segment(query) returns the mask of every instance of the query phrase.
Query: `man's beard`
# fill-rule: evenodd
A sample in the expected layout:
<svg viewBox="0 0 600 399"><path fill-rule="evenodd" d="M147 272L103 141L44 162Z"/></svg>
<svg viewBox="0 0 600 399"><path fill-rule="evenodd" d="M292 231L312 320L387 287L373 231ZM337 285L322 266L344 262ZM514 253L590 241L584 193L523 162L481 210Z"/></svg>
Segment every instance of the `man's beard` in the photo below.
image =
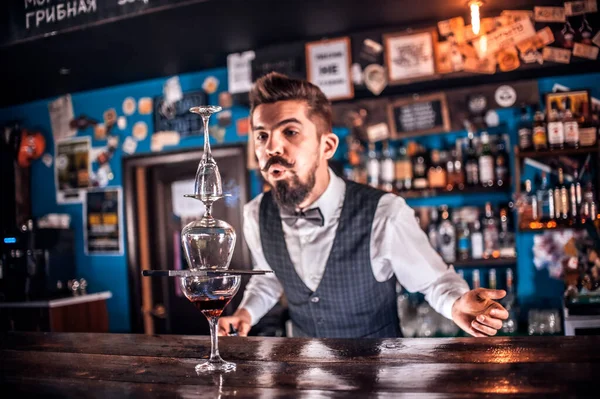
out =
<svg viewBox="0 0 600 399"><path fill-rule="evenodd" d="M307 197L314 187L316 179L315 174L318 165L317 161L308 174L307 182L303 183L295 172L290 169L287 169L291 176L291 181L279 180L274 183L274 185L270 183L275 201L279 207L293 212ZM268 161L263 171L268 171L269 167L274 164L281 164L286 167L291 168L292 164L279 157L276 156Z"/></svg>

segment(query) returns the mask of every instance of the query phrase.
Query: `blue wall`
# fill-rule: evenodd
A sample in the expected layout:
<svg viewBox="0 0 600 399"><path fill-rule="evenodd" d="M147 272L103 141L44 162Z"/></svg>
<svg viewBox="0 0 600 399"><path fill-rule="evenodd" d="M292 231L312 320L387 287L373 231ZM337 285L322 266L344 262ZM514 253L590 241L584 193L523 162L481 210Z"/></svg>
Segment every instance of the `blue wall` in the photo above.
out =
<svg viewBox="0 0 600 399"><path fill-rule="evenodd" d="M38 159L32 166L32 198L33 216L37 218L49 213L69 213L76 236L76 256L78 276L88 279L91 292L110 290L114 297L108 301L111 332L130 332L129 295L126 256L88 256L84 254L83 243L82 204L58 205L55 198L54 165L47 167ZM102 121L104 111L110 108L116 108L118 116L122 116L122 102L127 97L141 98L161 95L165 78L72 94L73 107L75 116L83 114ZM546 297L559 300L562 292L562 283L549 279L546 272L535 272L532 259L533 234L518 233L517 291L519 300L527 301ZM53 155L54 147L47 105L51 98L0 110L0 123L20 118L26 128L39 128L47 139L47 152ZM138 143L136 154L150 152L151 133L153 129L152 115L141 115L137 113L127 117L127 128L119 132L120 138L119 148L109 163L115 176L108 186L122 186L122 144L136 122L144 121L148 124L149 136ZM217 93L209 95L209 103L218 104L218 92L227 91L227 70L223 68L179 76L183 92L201 89L206 76L215 76L220 83ZM553 84L557 82L572 88L591 88L593 96L600 97L600 74L584 76L542 79L539 83L541 93L551 91ZM443 198L408 200L412 206L439 205L443 203L453 206L468 204L483 205L489 197L457 195ZM247 138L236 134L235 120L248 116L247 108L234 106L232 110L232 124L227 128L224 144L245 143ZM499 111L505 129L501 132L510 133L511 143L516 143L517 112L513 109ZM203 138L198 136L182 139L178 146L166 147L163 151L203 146ZM251 172L251 196L257 195L261 189L258 179ZM440 145L441 135L425 138L424 144L434 148ZM78 136L92 136L92 147L106 146L106 141L98 142L93 139L93 131L78 132ZM344 159L345 147L343 139L342 144L335 159ZM442 138L446 140L458 136L464 136L466 132L454 132ZM493 200L508 201L511 196L500 194ZM347 133L345 129L336 129L336 133L343 137Z"/></svg>

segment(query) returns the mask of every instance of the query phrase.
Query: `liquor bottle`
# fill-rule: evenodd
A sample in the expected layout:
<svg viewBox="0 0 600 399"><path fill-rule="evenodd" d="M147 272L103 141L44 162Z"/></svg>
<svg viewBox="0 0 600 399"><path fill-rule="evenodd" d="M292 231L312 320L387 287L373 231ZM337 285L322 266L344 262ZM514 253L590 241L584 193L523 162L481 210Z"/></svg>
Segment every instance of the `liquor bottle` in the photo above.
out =
<svg viewBox="0 0 600 399"><path fill-rule="evenodd" d="M503 320L502 325L501 332L505 334L512 334L516 332L517 328L517 319L515 303L515 296L513 282L513 274L512 269L507 269L506 274L506 290L507 294L501 301L501 303L508 312L510 316L505 320Z"/></svg>
<svg viewBox="0 0 600 399"><path fill-rule="evenodd" d="M465 220L461 220L458 224L458 243L457 247L458 257L461 260L465 260L469 258L471 254L471 242L470 231L467 223Z"/></svg>
<svg viewBox="0 0 600 399"><path fill-rule="evenodd" d="M565 142L566 146L570 148L579 148L580 142L580 138L579 125L576 119L573 115L571 108L572 103L570 97L567 97L566 103L566 107L564 112L563 121L564 128Z"/></svg>
<svg viewBox="0 0 600 399"><path fill-rule="evenodd" d="M494 268L490 268L488 272L488 284L489 288L494 290L497 289L497 278L496 271Z"/></svg>
<svg viewBox="0 0 600 399"><path fill-rule="evenodd" d="M528 113L525 104L521 104L521 116L518 131L519 143L519 147L521 151L528 151L532 149L533 145L533 131L531 122L530 122Z"/></svg>
<svg viewBox="0 0 600 399"><path fill-rule="evenodd" d="M556 150L563 149L565 140L564 135L564 126L562 122L559 114L558 105L556 102L552 102L551 109L548 116L548 122L547 126L548 132L548 139L551 150Z"/></svg>
<svg viewBox="0 0 600 399"><path fill-rule="evenodd" d="M483 235L481 229L481 224L479 220L475 220L473 223L473 227L471 233L471 257L474 259L482 259L484 252L484 244Z"/></svg>
<svg viewBox="0 0 600 399"><path fill-rule="evenodd" d="M394 161L392 155L392 151L387 140L383 142L382 156L381 163L381 189L389 192L393 191L395 179L395 166Z"/></svg>
<svg viewBox="0 0 600 399"><path fill-rule="evenodd" d="M413 189L425 189L428 187L427 172L427 167L424 150L419 150L419 152L415 154L415 156L413 159L413 175L414 173L413 182Z"/></svg>
<svg viewBox="0 0 600 399"><path fill-rule="evenodd" d="M506 151L505 141L503 137L499 136L497 146L495 161L495 170L496 184L500 187L504 185L509 183L508 172L508 155Z"/></svg>
<svg viewBox="0 0 600 399"><path fill-rule="evenodd" d="M558 172L558 180L560 195L560 218L565 222L569 217L569 195L568 190L565 184L564 185L564 180L563 169L559 167Z"/></svg>
<svg viewBox="0 0 600 399"><path fill-rule="evenodd" d="M480 280L480 273L478 269L474 269L472 273L472 289L477 289L481 287Z"/></svg>
<svg viewBox="0 0 600 399"><path fill-rule="evenodd" d="M442 165L440 151L436 150L431 150L431 160L427 176L428 176L428 182L430 188L445 188L447 181L447 174L446 170Z"/></svg>
<svg viewBox="0 0 600 399"><path fill-rule="evenodd" d="M537 208L537 199L532 193L532 187L531 180L527 179L524 183L524 193L521 198L522 198L522 204L519 209L520 215L520 221L527 223L538 219L537 211L534 207L534 200L535 198L536 208Z"/></svg>
<svg viewBox="0 0 600 399"><path fill-rule="evenodd" d="M490 187L494 185L494 156L492 155L492 151L490 147L490 137L487 132L481 132L481 153L479 156L479 180L483 187Z"/></svg>
<svg viewBox="0 0 600 399"><path fill-rule="evenodd" d="M579 33L581 38L581 42L584 44L591 45L593 44L592 39L593 34L593 30L587 19L585 13L582 17L582 24L580 28L579 29Z"/></svg>
<svg viewBox="0 0 600 399"><path fill-rule="evenodd" d="M475 149L472 136L470 136L467 151L465 165L466 176L467 184L471 186L475 186L479 184L479 167Z"/></svg>
<svg viewBox="0 0 600 399"><path fill-rule="evenodd" d="M376 152L374 143L370 142L368 145L368 158L367 162L368 184L373 187L379 188L380 182L381 165Z"/></svg>
<svg viewBox="0 0 600 399"><path fill-rule="evenodd" d="M591 182L588 182L585 190L583 194L582 212L581 213L582 220L590 220L595 221L598 215L598 207L597 203L595 199L594 189Z"/></svg>
<svg viewBox="0 0 600 399"><path fill-rule="evenodd" d="M456 258L456 231L455 227L450 220L450 213L447 206L443 206L441 216L442 219L439 226L439 232L440 252L442 257L445 262L450 263L455 262Z"/></svg>
<svg viewBox="0 0 600 399"><path fill-rule="evenodd" d="M542 182L536 194L539 212L538 213L538 220L545 220L552 219L554 214L554 201L552 189L549 186L548 176L547 176L546 172L542 172Z"/></svg>
<svg viewBox="0 0 600 399"><path fill-rule="evenodd" d="M430 214L430 221L427 229L427 233L429 240L431 246L438 252L440 251L439 244L440 244L440 240L438 232L439 214L437 208L433 207Z"/></svg>
<svg viewBox="0 0 600 399"><path fill-rule="evenodd" d="M412 188L413 170L413 166L410 158L407 154L407 149L403 146L399 148L397 157L395 162L396 190L399 191L409 190Z"/></svg>
<svg viewBox="0 0 600 399"><path fill-rule="evenodd" d="M448 175L448 181L447 189L450 190L456 189L459 190L463 190L465 185L465 176L463 168L462 157L462 153L459 146L459 148L451 151L451 156L447 163Z"/></svg>
<svg viewBox="0 0 600 399"><path fill-rule="evenodd" d="M515 244L513 234L509 230L508 210L504 207L500 209L500 221L499 244L500 244L499 253L500 257L516 257Z"/></svg>
<svg viewBox="0 0 600 399"><path fill-rule="evenodd" d="M537 109L534 116L533 137L533 146L536 151L543 151L548 149L547 130L544 113L541 110Z"/></svg>
<svg viewBox="0 0 600 399"><path fill-rule="evenodd" d="M579 175L578 170L576 165L573 174L573 180L569 187L569 193L570 215L572 222L577 222L581 208L582 202L582 195L581 184L579 180Z"/></svg>
<svg viewBox="0 0 600 399"><path fill-rule="evenodd" d="M589 103L586 101L582 101L580 106L579 117L579 129L580 145L584 147L596 145L597 139L597 131L596 127L592 124L592 119L589 114Z"/></svg>
<svg viewBox="0 0 600 399"><path fill-rule="evenodd" d="M498 222L496 218L494 217L492 208L491 203L487 202L485 205L485 216L483 220L483 227L484 249L484 258L499 257L499 235Z"/></svg>

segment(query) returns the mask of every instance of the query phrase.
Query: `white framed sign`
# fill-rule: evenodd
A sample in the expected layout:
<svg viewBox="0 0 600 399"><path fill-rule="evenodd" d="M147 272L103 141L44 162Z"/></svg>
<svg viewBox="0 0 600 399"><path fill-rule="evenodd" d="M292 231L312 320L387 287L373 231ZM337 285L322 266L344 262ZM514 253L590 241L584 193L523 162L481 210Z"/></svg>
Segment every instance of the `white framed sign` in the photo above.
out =
<svg viewBox="0 0 600 399"><path fill-rule="evenodd" d="M308 80L319 87L330 100L350 99L354 97L354 89L350 71L351 65L350 38L346 37L341 38L311 42L305 44Z"/></svg>
<svg viewBox="0 0 600 399"><path fill-rule="evenodd" d="M385 60L388 72L388 79L391 84L416 80L422 80L428 77L433 77L437 74L435 52L435 45L437 41L437 33L433 30L426 30L422 31L413 31L406 33L384 34Z"/></svg>

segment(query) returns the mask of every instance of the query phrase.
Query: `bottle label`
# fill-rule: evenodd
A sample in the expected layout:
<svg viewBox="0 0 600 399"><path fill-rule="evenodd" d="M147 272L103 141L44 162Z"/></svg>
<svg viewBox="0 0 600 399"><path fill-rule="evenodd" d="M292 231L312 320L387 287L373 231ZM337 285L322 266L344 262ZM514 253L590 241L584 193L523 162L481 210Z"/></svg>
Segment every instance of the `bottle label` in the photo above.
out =
<svg viewBox="0 0 600 399"><path fill-rule="evenodd" d="M597 140L597 135L596 130L593 126L588 128L580 128L579 131L579 135L580 145L585 146L590 146L595 145Z"/></svg>
<svg viewBox="0 0 600 399"><path fill-rule="evenodd" d="M545 128L542 126L538 126L533 128L533 142L535 146L545 146L547 141Z"/></svg>
<svg viewBox="0 0 600 399"><path fill-rule="evenodd" d="M518 130L519 141L519 145L521 149L523 149L531 147L532 143L532 133L531 129L527 128L522 128Z"/></svg>
<svg viewBox="0 0 600 399"><path fill-rule="evenodd" d="M565 122L564 125L565 137L565 141L568 143L574 144L579 143L580 137L579 127L577 122L575 121L571 121L569 122Z"/></svg>
<svg viewBox="0 0 600 399"><path fill-rule="evenodd" d="M562 122L549 122L548 125L548 140L550 144L554 144L558 145L564 143L564 126Z"/></svg>
<svg viewBox="0 0 600 399"><path fill-rule="evenodd" d="M470 242L468 237L466 236L461 236L458 241L458 250L461 252L469 252L470 246Z"/></svg>
<svg viewBox="0 0 600 399"><path fill-rule="evenodd" d="M400 180L410 179L413 177L412 168L412 163L408 160L400 160L395 163L395 170L396 178Z"/></svg>
<svg viewBox="0 0 600 399"><path fill-rule="evenodd" d="M374 184L379 184L380 164L378 160L377 160L370 160L367 167L369 183Z"/></svg>
<svg viewBox="0 0 600 399"><path fill-rule="evenodd" d="M481 233L477 232L472 234L471 238L472 258L477 259L481 259L483 256L483 237Z"/></svg>
<svg viewBox="0 0 600 399"><path fill-rule="evenodd" d="M479 163L480 181L483 182L494 181L494 166L493 157L488 155L479 157Z"/></svg>
<svg viewBox="0 0 600 399"><path fill-rule="evenodd" d="M387 159L382 162L381 169L381 177L383 182L389 183L394 182L395 178L395 168L393 160L389 159Z"/></svg>

